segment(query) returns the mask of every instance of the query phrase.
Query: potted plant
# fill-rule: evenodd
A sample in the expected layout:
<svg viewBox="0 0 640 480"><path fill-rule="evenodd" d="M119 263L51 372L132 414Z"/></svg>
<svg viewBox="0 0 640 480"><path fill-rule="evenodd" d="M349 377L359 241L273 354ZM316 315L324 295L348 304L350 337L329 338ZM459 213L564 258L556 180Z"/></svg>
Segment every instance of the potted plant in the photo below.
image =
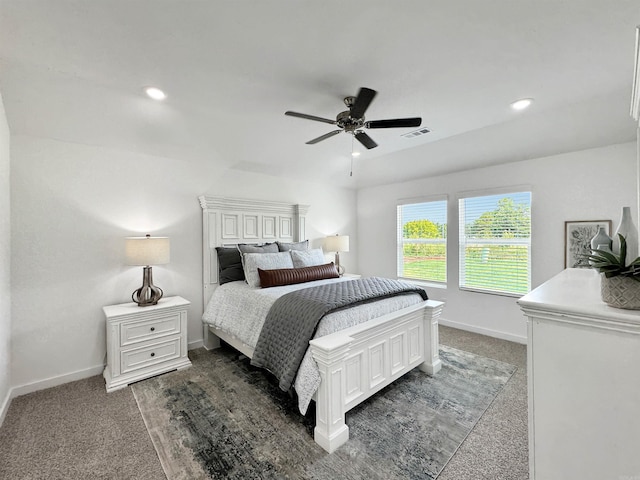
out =
<svg viewBox="0 0 640 480"><path fill-rule="evenodd" d="M588 256L589 262L594 269L601 273L601 295L604 302L613 307L627 309L640 309L640 256L626 265L627 244L624 235L618 234L620 242L620 253L616 254L606 250L596 249Z"/></svg>

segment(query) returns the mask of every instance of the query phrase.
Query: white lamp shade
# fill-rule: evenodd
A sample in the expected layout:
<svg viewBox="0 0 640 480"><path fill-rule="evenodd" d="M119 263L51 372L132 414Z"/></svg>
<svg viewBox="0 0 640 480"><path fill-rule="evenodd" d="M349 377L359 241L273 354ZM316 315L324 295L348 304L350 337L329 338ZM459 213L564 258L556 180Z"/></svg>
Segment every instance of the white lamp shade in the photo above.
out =
<svg viewBox="0 0 640 480"><path fill-rule="evenodd" d="M126 265L133 265L144 266L155 265L160 265L169 263L170 259L170 242L168 237L127 237L125 241L125 249Z"/></svg>
<svg viewBox="0 0 640 480"><path fill-rule="evenodd" d="M324 243L324 249L329 252L349 252L349 236L345 235L335 235L326 237Z"/></svg>

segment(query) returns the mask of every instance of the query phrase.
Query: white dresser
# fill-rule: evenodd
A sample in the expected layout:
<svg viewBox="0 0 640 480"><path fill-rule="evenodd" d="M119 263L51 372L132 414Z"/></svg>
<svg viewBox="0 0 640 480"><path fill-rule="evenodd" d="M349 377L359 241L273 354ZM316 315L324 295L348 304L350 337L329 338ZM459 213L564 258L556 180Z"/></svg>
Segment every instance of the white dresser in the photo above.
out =
<svg viewBox="0 0 640 480"><path fill-rule="evenodd" d="M600 300L600 276L593 269L567 269L517 301L528 318L528 375L530 480L640 480L640 312L609 307Z"/></svg>
<svg viewBox="0 0 640 480"><path fill-rule="evenodd" d="M126 386L131 383L173 370L188 367L191 363L187 355L187 309L190 302L178 296L161 299L155 306L140 307L135 303L129 303L102 307L106 317L107 363L104 373L107 391L110 392Z"/></svg>

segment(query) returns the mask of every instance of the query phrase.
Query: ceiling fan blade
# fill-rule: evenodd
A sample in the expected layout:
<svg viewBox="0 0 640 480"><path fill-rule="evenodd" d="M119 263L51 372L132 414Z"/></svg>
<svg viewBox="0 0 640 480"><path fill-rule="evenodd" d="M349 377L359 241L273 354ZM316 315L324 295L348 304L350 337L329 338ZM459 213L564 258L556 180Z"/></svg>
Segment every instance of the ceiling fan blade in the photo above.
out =
<svg viewBox="0 0 640 480"><path fill-rule="evenodd" d="M362 87L359 91L353 105L350 110L350 117L359 119L363 117L365 112L369 106L375 96L377 92L371 89L364 87Z"/></svg>
<svg viewBox="0 0 640 480"><path fill-rule="evenodd" d="M364 126L371 129L386 128L414 127L420 127L422 119L419 117L415 117L413 118L393 119L383 120L379 120L369 121L365 122Z"/></svg>
<svg viewBox="0 0 640 480"><path fill-rule="evenodd" d="M337 134L342 132L344 130L336 130L331 132L330 132L321 136L306 142L306 144L315 144L319 142L329 138Z"/></svg>
<svg viewBox="0 0 640 480"><path fill-rule="evenodd" d="M291 111L287 111L286 110L285 115L311 120L327 123L334 125L335 125L337 121L315 116Z"/></svg>
<svg viewBox="0 0 640 480"><path fill-rule="evenodd" d="M376 142L364 132L360 131L356 131L354 134L355 138L363 145L368 149L370 149L374 148L378 146Z"/></svg>

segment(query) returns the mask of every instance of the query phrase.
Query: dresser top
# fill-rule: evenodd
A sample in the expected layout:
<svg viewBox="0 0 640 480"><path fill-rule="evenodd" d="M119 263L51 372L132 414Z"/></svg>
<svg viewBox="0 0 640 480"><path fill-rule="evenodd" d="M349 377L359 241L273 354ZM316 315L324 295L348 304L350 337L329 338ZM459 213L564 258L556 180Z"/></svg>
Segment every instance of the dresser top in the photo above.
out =
<svg viewBox="0 0 640 480"><path fill-rule="evenodd" d="M144 307L140 307L137 303L132 302L108 306L104 306L103 310L107 318L111 318L126 315L147 313L151 313L157 310L162 309L185 306L190 305L190 302L179 296L175 296L171 297L166 297L159 300L158 304Z"/></svg>
<svg viewBox="0 0 640 480"><path fill-rule="evenodd" d="M599 319L640 325L640 310L629 310L610 307L601 300L600 285L601 281L599 272L589 268L572 268L563 271L518 300L518 304L525 310L530 309L541 310L553 313L594 317Z"/></svg>

